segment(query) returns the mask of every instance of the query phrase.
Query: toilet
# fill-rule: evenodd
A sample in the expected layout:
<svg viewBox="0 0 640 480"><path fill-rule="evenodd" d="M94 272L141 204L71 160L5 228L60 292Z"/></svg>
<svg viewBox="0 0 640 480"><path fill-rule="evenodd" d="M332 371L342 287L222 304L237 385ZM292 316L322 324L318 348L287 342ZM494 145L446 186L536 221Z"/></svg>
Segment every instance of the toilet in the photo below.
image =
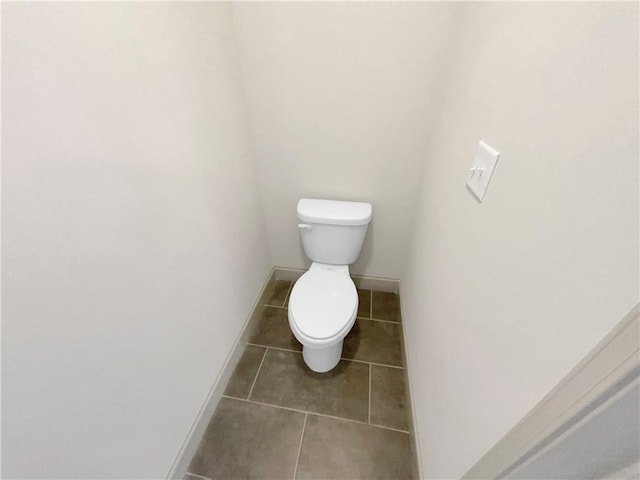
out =
<svg viewBox="0 0 640 480"><path fill-rule="evenodd" d="M326 372L335 367L340 360L344 339L354 325L358 308L358 297L356 288L349 274L349 265L357 261L372 215L372 206L368 203L313 199L300 199L297 205L297 216L302 223L298 225L305 253L313 262L309 269L297 280L291 292L288 307L288 319L291 330L303 347L303 358L308 367L315 372Z"/></svg>

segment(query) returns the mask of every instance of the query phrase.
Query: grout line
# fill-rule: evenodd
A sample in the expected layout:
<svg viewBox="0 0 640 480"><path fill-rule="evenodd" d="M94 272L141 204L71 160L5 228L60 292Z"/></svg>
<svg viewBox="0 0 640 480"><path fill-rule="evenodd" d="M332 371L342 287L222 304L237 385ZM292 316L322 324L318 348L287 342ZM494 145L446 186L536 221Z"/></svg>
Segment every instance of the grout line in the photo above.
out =
<svg viewBox="0 0 640 480"><path fill-rule="evenodd" d="M247 345L255 346L260 347L276 350L285 351L295 353L302 353L302 351L300 350L289 349L280 347L277 347L265 345L251 343L247 343Z"/></svg>
<svg viewBox="0 0 640 480"><path fill-rule="evenodd" d="M263 364L268 350L268 348L265 348L261 362L257 371L249 392L247 398L248 400L250 397L252 392Z"/></svg>
<svg viewBox="0 0 640 480"><path fill-rule="evenodd" d="M374 427L380 428L397 432L401 433L410 434L410 432L406 430L399 429L391 427L380 425L373 423L369 424Z"/></svg>
<svg viewBox="0 0 640 480"><path fill-rule="evenodd" d="M345 358L341 357L341 360L367 364L374 366L386 367L391 368L399 369L403 370L405 368L404 367L379 363L366 361L355 359Z"/></svg>
<svg viewBox="0 0 640 480"><path fill-rule="evenodd" d="M299 448L295 466L293 478L295 480L297 475L297 470L298 468L301 451L306 425L308 415L309 414L305 413L305 416L301 435L299 444Z"/></svg>
<svg viewBox="0 0 640 480"><path fill-rule="evenodd" d="M356 359L341 357L340 360L348 361L352 362L361 363L377 366L384 367L399 369L403 370L405 368L402 366L393 365L367 361ZM258 347L294 353L302 354L302 351L300 350L289 349L281 347L277 347L259 344L253 343L247 343L248 346Z"/></svg>
<svg viewBox="0 0 640 480"><path fill-rule="evenodd" d="M324 414L316 412L305 412L310 415L314 415L327 418L345 421L367 426L372 426L378 428L395 431L403 433L409 433L409 431L394 428L376 424L369 424L366 422L361 421L332 415Z"/></svg>
<svg viewBox="0 0 640 480"><path fill-rule="evenodd" d="M211 478L189 472L187 472L187 475L204 480L212 480Z"/></svg>
<svg viewBox="0 0 640 480"><path fill-rule="evenodd" d="M372 288L370 291L370 317L368 318L372 318L372 312L373 298L373 294L374 290Z"/></svg>
<svg viewBox="0 0 640 480"><path fill-rule="evenodd" d="M369 366L369 372L368 381L369 379L368 386L369 386L368 393L368 423L371 424L371 392L372 372L372 367L370 363Z"/></svg>
<svg viewBox="0 0 640 480"><path fill-rule="evenodd" d="M267 403L249 399L241 399L224 395L223 397L239 401L251 403L286 410L311 415L315 415L321 417L338 420L345 421L362 425L375 427L407 434L409 434L409 431L377 424L369 424L366 422L343 417L315 412L302 410L290 407Z"/></svg>
<svg viewBox="0 0 640 480"><path fill-rule="evenodd" d="M380 319L373 318L361 317L358 316L357 319L366 320L389 323L397 324L401 324L402 322L401 321L397 321ZM264 307L276 308L281 309L288 309L288 307L267 304L263 304Z"/></svg>
<svg viewBox="0 0 640 480"><path fill-rule="evenodd" d="M288 308L284 305L286 305L287 299L288 299L293 286L293 282L290 282L290 286L289 287L286 295L282 305L283 308Z"/></svg>
<svg viewBox="0 0 640 480"><path fill-rule="evenodd" d="M274 305L266 304L265 304L262 306L268 307L282 309L287 309L287 307Z"/></svg>
<svg viewBox="0 0 640 480"><path fill-rule="evenodd" d="M400 321L389 320L373 318L372 317L371 306L370 309L370 317L363 317L357 316L357 319L374 321L387 323L398 324L402 324L402 322ZM264 307L276 308L281 309L288 309L288 307L283 305L283 306L274 305L268 304L263 304ZM285 298L285 302L286 304L286 300L288 297Z"/></svg>
<svg viewBox="0 0 640 480"><path fill-rule="evenodd" d="M397 324L401 324L401 322L397 321L387 320L371 318L359 317L357 317L357 319L362 320L366 320L379 322Z"/></svg>
<svg viewBox="0 0 640 480"><path fill-rule="evenodd" d="M294 408L277 405L250 399L240 399L233 397L229 397L223 394L223 397L230 398L232 399L250 403L282 409L299 413L305 414L310 413L306 411Z"/></svg>

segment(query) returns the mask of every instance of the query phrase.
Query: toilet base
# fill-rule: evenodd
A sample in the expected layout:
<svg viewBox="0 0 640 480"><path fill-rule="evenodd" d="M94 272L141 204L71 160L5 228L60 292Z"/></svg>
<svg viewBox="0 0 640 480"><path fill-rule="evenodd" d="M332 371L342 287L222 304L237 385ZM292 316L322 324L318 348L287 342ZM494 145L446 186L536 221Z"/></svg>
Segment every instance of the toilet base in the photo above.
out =
<svg viewBox="0 0 640 480"><path fill-rule="evenodd" d="M303 358L308 367L315 372L322 373L326 372L334 368L340 360L343 346L343 340L340 341L332 345L317 348L308 346L303 344Z"/></svg>

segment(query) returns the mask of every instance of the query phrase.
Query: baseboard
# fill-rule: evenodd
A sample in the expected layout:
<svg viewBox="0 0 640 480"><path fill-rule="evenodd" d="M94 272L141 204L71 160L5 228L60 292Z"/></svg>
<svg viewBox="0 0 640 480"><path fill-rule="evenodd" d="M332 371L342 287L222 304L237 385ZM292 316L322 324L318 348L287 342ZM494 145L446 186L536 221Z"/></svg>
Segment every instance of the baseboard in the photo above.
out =
<svg viewBox="0 0 640 480"><path fill-rule="evenodd" d="M297 281L301 277L305 270L301 269L297 269L274 266L275 279L278 280L293 281Z"/></svg>
<svg viewBox="0 0 640 480"><path fill-rule="evenodd" d="M395 279L380 277L376 277L356 275L350 275L357 288L374 290L397 293L399 290L399 280ZM296 281L307 271L302 269L295 269L283 267L274 267L275 275L276 280Z"/></svg>
<svg viewBox="0 0 640 480"><path fill-rule="evenodd" d="M186 474L189 465L198 448L201 439L221 398L228 381L243 353L247 342L253 333L250 327L257 324L255 317L262 311L259 307L266 302L271 293L274 280L281 280L296 281L306 271L301 269L294 269L279 267L274 267L266 280L261 292L252 308L251 313L245 321L241 331L225 361L222 369L211 388L179 452L171 466L167 475L167 479L182 480ZM399 280L377 277L351 276L358 288L370 289L382 291L399 292ZM411 391L407 383L407 392ZM410 393L408 396L410 404ZM406 356L406 350L403 346Z"/></svg>
<svg viewBox="0 0 640 480"><path fill-rule="evenodd" d="M572 428L637 378L640 370L640 305L636 305L600 343L545 397L462 477L467 479L488 478L502 478L507 476Z"/></svg>
<svg viewBox="0 0 640 480"><path fill-rule="evenodd" d="M274 269L272 269L243 326L240 333L226 359L222 369L218 375L207 396L179 451L168 472L166 479L182 480L185 476L190 463L198 448L200 442L220 400L230 378L245 349L246 344L252 333L250 326L257 323L253 320L262 311L259 307L265 303L270 295L276 275Z"/></svg>
<svg viewBox="0 0 640 480"><path fill-rule="evenodd" d="M402 329L402 335L404 362L405 367L404 372L404 384L408 405L410 432L410 446L414 461L412 468L414 478L421 479L423 470L421 460L420 451L420 443L415 406L412 393L413 391L412 387L413 383L411 374L412 370L408 357L406 320L403 316ZM402 292L400 287L398 292L401 312L404 312Z"/></svg>

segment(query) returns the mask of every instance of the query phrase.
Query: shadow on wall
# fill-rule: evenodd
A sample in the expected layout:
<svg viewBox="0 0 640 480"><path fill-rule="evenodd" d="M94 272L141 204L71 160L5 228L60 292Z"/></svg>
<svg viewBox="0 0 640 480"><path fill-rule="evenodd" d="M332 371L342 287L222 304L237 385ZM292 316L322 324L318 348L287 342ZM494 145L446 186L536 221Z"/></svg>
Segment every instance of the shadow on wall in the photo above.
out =
<svg viewBox="0 0 640 480"><path fill-rule="evenodd" d="M374 248L373 246L374 238L374 221L373 218L369 224L366 235L360 255L357 260L350 268L350 273L353 275L367 275L368 268L372 260Z"/></svg>

